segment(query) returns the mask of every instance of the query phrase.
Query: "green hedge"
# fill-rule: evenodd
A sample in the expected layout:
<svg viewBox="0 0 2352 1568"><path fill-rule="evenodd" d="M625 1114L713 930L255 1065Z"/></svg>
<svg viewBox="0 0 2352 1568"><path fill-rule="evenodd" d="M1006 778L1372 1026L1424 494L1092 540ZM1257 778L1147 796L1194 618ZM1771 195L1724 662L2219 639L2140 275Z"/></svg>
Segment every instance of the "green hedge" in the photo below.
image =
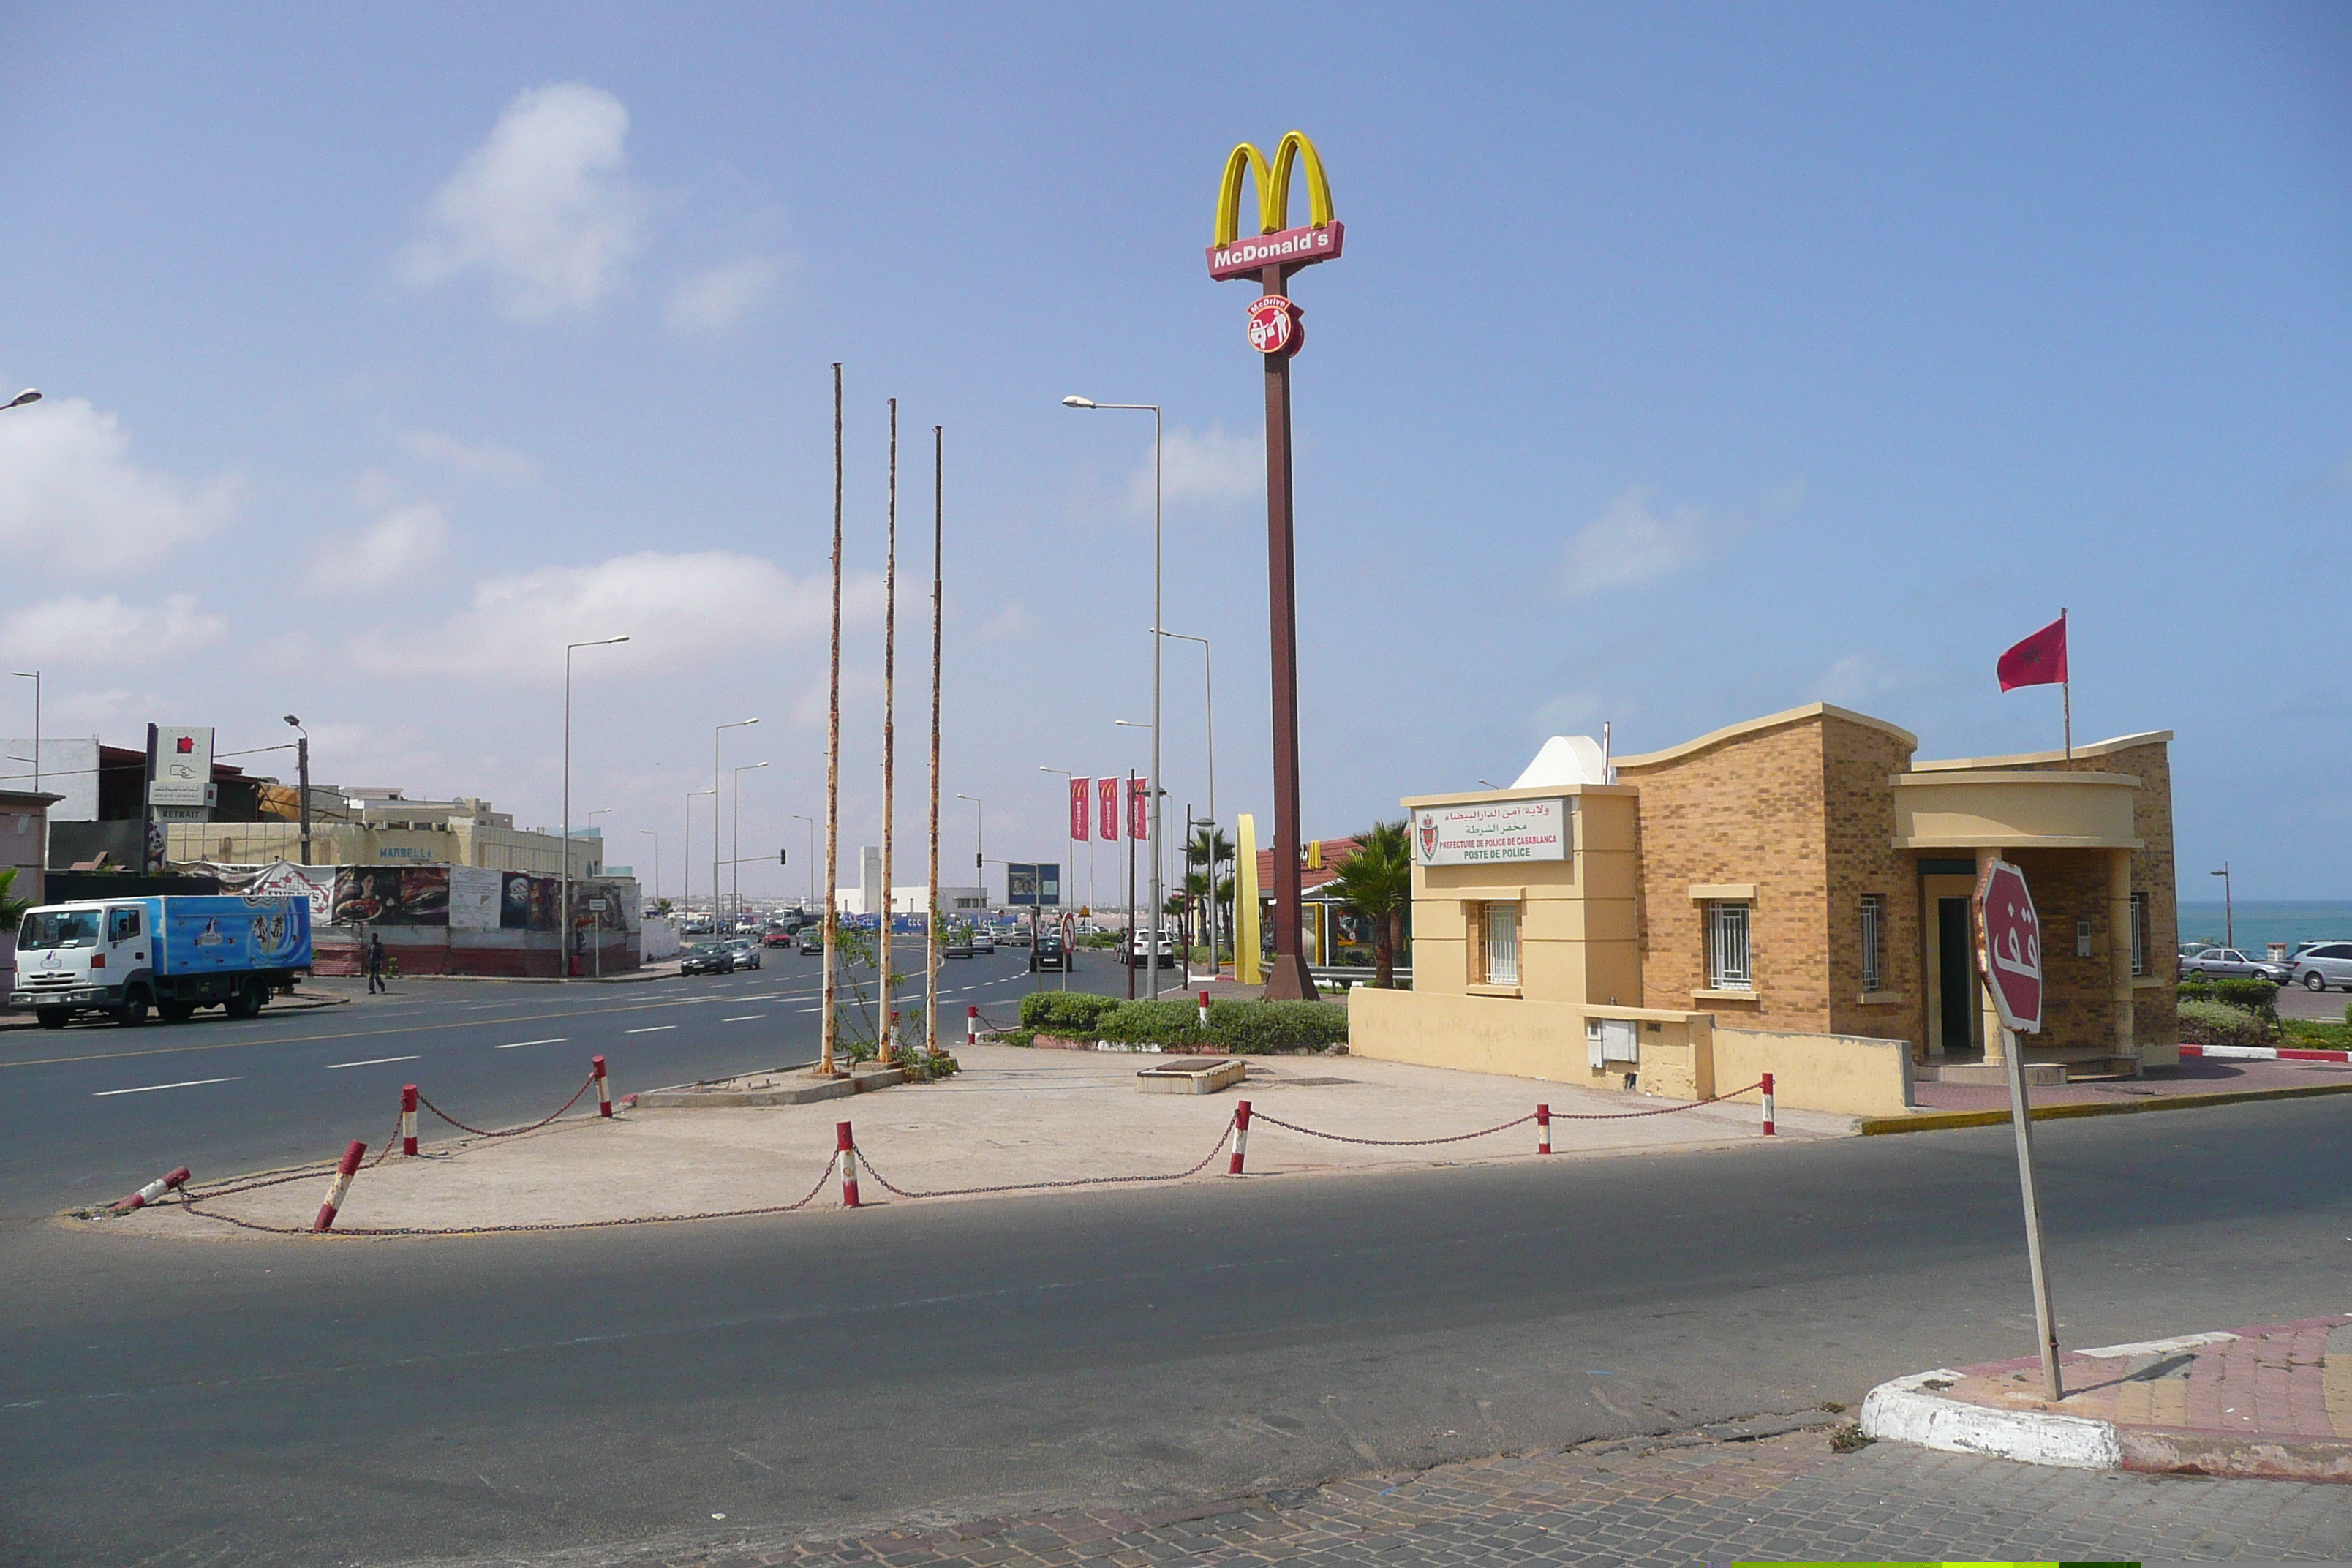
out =
<svg viewBox="0 0 2352 1568"><path fill-rule="evenodd" d="M1319 1049L1347 1041L1349 1012L1345 1006L1309 1001L1236 1001L1211 1003L1209 1036L1212 1044L1236 1054L1258 1054L1286 1049Z"/></svg>
<svg viewBox="0 0 2352 1568"><path fill-rule="evenodd" d="M1212 1003L1207 1030L1201 1028L1196 1005L1189 1000L1127 1002L1089 993L1040 990L1023 998L1020 1019L1026 1029L1066 1037L1167 1046L1209 1046L1236 1054L1257 1054L1293 1049L1318 1049L1347 1041L1348 1012L1344 1006L1311 1002L1219 1001Z"/></svg>
<svg viewBox="0 0 2352 1568"><path fill-rule="evenodd" d="M2179 992L2179 1000L2219 1003L2236 1007L2274 1024L2278 1020L2274 1004L2279 987L2273 981L2253 977L2231 977L2211 979L2197 978L2181 981Z"/></svg>
<svg viewBox="0 0 2352 1568"><path fill-rule="evenodd" d="M1096 1037L1103 1016L1124 1005L1118 999L1091 993L1039 990L1029 994L1022 999L1021 1024L1034 1030L1075 1037Z"/></svg>
<svg viewBox="0 0 2352 1568"><path fill-rule="evenodd" d="M1199 1025L1197 1005L1190 1000L1146 1001L1120 1004L1103 1016L1097 1028L1100 1038L1125 1043L1156 1043L1167 1046L1214 1043L1213 1031L1204 1032Z"/></svg>
<svg viewBox="0 0 2352 1568"><path fill-rule="evenodd" d="M2273 1043L2272 1026L2244 1009L2209 1000L2189 999L2179 1003L2179 1034L2184 1043L2205 1045L2264 1046Z"/></svg>

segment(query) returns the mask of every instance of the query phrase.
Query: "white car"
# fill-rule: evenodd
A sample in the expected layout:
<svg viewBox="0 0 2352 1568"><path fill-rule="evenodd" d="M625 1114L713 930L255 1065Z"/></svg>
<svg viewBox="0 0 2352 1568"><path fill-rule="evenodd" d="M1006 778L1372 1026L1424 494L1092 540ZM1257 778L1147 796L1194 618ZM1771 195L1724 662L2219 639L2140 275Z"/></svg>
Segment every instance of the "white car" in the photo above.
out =
<svg viewBox="0 0 2352 1568"><path fill-rule="evenodd" d="M2329 942L2314 944L2296 953L2292 961L2292 980L2314 992L2323 992L2334 986L2352 991L2352 942Z"/></svg>
<svg viewBox="0 0 2352 1568"><path fill-rule="evenodd" d="M1152 964L1155 938L1151 935L1139 932L1132 935L1126 945L1126 961L1130 966L1140 968ZM1172 971L1176 965L1176 949L1173 932L1163 929L1156 933L1157 964L1162 973Z"/></svg>
<svg viewBox="0 0 2352 1568"><path fill-rule="evenodd" d="M993 931L986 927L977 927L972 931L971 941L972 950L975 954L984 953L992 954L996 950L996 940Z"/></svg>

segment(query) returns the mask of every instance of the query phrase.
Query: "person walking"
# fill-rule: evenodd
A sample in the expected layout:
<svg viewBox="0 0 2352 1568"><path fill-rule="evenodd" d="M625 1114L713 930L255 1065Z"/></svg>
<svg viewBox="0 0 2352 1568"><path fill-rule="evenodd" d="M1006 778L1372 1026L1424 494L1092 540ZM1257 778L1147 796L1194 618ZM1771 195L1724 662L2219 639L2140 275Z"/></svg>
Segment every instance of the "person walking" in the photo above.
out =
<svg viewBox="0 0 2352 1568"><path fill-rule="evenodd" d="M389 991L383 974L385 954L380 933L372 933L365 955L365 966L369 994Z"/></svg>

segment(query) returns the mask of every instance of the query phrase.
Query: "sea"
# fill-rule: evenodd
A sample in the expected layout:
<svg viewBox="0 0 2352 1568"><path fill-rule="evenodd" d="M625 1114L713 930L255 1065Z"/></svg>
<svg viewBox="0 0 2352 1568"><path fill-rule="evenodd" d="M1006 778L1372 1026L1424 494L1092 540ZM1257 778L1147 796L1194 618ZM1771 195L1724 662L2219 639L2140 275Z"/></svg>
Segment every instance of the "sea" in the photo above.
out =
<svg viewBox="0 0 2352 1568"><path fill-rule="evenodd" d="M2352 941L2352 901L2272 901L2239 900L2227 912L2222 900L2180 900L2178 906L2180 941L2223 943L2232 934L2236 947L2260 958L2268 943L2336 939Z"/></svg>

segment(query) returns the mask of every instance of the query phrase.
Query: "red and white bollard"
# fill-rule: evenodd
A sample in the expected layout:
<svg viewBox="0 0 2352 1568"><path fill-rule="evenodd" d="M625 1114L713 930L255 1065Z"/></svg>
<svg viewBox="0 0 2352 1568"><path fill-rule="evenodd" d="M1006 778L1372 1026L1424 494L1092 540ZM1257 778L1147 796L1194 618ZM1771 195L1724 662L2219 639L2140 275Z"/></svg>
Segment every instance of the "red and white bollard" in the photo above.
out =
<svg viewBox="0 0 2352 1568"><path fill-rule="evenodd" d="M1550 1130L1550 1111L1548 1104L1539 1103L1536 1109L1536 1120L1538 1134L1538 1153L1549 1154L1553 1152Z"/></svg>
<svg viewBox="0 0 2352 1568"><path fill-rule="evenodd" d="M979 1009L976 1005L968 1005L967 1031L967 1047L977 1046L980 1025Z"/></svg>
<svg viewBox="0 0 2352 1568"><path fill-rule="evenodd" d="M1772 1072L1763 1072L1761 1076L1760 1090L1762 1124L1762 1136L1775 1136L1774 1117L1774 1079Z"/></svg>
<svg viewBox="0 0 2352 1568"><path fill-rule="evenodd" d="M836 1123L837 1149L844 1207L859 1207L858 1185L855 1146L851 1121Z"/></svg>
<svg viewBox="0 0 2352 1568"><path fill-rule="evenodd" d="M1239 1176L1244 1173L1246 1144L1251 1113L1251 1102L1244 1100L1237 1102L1235 1110L1234 1141L1229 1161L1229 1175Z"/></svg>
<svg viewBox="0 0 2352 1568"><path fill-rule="evenodd" d="M190 1170L184 1166L152 1181L112 1205L115 1213L130 1213L162 1196L165 1192L178 1188L192 1178Z"/></svg>
<svg viewBox="0 0 2352 1568"><path fill-rule="evenodd" d="M600 1117L610 1118L614 1113L608 1080L605 1058L600 1054L592 1058L592 1074L598 1095Z"/></svg>
<svg viewBox="0 0 2352 1568"><path fill-rule="evenodd" d="M1198 1021L1201 1027L1204 1030L1208 1027L1210 1012L1210 999L1209 993L1205 988L1198 992Z"/></svg>
<svg viewBox="0 0 2352 1568"><path fill-rule="evenodd" d="M341 1160L325 1198L314 1221L313 1233L323 1232L331 1229L340 1207L347 1195L350 1185L366 1150L365 1142L354 1141L348 1147Z"/></svg>
<svg viewBox="0 0 2352 1568"><path fill-rule="evenodd" d="M418 1088L414 1084L404 1085L402 1093L401 1121L402 1152L404 1156L415 1156L418 1152L417 1137Z"/></svg>

